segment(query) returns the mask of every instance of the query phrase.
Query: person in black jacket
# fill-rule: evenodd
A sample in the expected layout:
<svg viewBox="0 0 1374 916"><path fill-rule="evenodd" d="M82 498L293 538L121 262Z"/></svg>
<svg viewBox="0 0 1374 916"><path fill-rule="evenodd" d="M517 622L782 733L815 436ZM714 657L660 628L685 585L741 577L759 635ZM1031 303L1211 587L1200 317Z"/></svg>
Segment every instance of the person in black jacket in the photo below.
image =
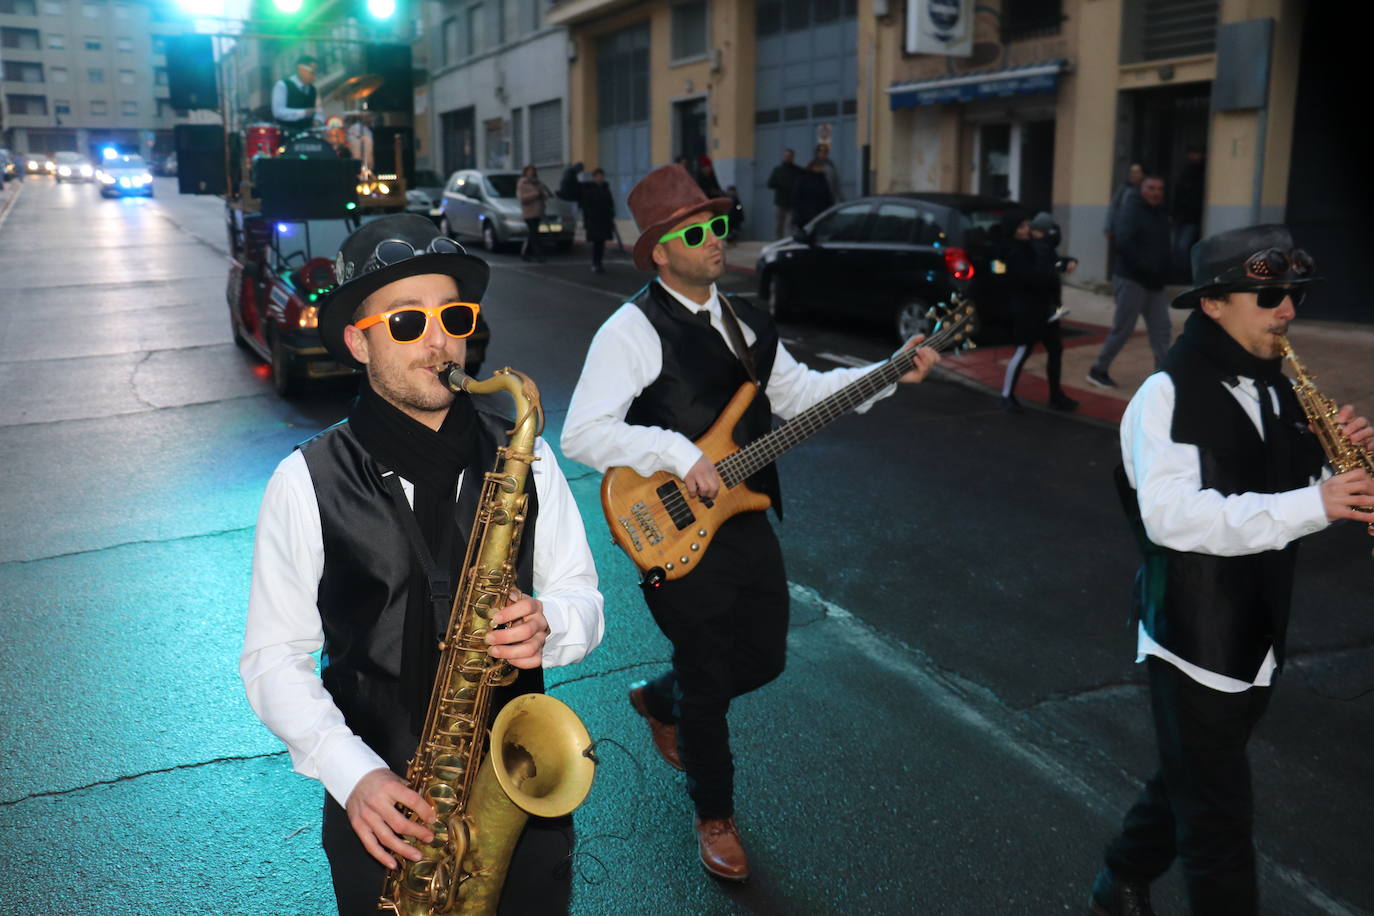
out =
<svg viewBox="0 0 1374 916"><path fill-rule="evenodd" d="M592 247L592 272L600 274L605 272L602 263L606 242L614 237L614 203L609 186L606 182L604 170L597 168L592 172L592 181L582 184L581 206L585 223L586 236Z"/></svg>
<svg viewBox="0 0 1374 916"><path fill-rule="evenodd" d="M1164 180L1156 175L1148 175L1141 183L1138 194L1126 196L1113 226L1116 261L1113 280L1115 305L1113 325L1086 378L1090 383L1103 388L1118 387L1108 372L1111 363L1134 331L1138 317L1144 316L1156 367L1161 364L1170 344L1171 330L1165 286L1171 259L1171 233L1168 215L1164 205Z"/></svg>
<svg viewBox="0 0 1374 916"><path fill-rule="evenodd" d="M805 170L798 175L794 188L795 205L793 215L796 228L803 228L816 216L831 206L834 202L823 164L818 160L812 160Z"/></svg>
<svg viewBox="0 0 1374 916"><path fill-rule="evenodd" d="M1012 318L1012 336L1018 347L1006 368L1001 403L1004 408L1014 411L1021 410L1015 392L1021 371L1035 344L1040 342L1047 353L1047 376L1050 392L1049 406L1058 410L1074 410L1079 404L1064 393L1061 386L1062 353L1057 312L1060 297L1059 259L1048 237L1054 226L1049 214L1039 214L1033 224L1040 227L1038 232L1022 211L1011 211L1003 218L1004 240L998 255L1006 266L1009 310Z"/></svg>
<svg viewBox="0 0 1374 916"><path fill-rule="evenodd" d="M794 205L795 187L802 170L794 161L794 152L791 148L783 150L782 161L772 170L766 186L774 191L775 219L775 237L782 238L787 234Z"/></svg>

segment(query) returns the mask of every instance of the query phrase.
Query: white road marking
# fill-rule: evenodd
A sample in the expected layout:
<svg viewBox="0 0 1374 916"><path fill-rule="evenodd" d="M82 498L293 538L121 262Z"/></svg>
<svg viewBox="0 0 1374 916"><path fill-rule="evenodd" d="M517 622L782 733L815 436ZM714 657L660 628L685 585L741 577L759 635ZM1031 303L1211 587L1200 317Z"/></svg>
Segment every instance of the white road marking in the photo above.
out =
<svg viewBox="0 0 1374 916"><path fill-rule="evenodd" d="M871 365L872 360L866 360L853 356L845 354L837 354L826 352L820 352L815 355L821 358L837 364L853 367L862 367Z"/></svg>

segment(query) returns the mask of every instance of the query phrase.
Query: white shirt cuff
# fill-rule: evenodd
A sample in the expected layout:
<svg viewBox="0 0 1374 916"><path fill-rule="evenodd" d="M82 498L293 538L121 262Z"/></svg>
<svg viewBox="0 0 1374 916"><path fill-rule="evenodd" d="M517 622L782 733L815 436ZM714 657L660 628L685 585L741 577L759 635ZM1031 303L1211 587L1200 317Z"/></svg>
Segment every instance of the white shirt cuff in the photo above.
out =
<svg viewBox="0 0 1374 916"><path fill-rule="evenodd" d="M1325 511L1319 483L1307 487L1279 494L1276 512L1280 520L1294 531L1293 540L1324 529L1330 524Z"/></svg>
<svg viewBox="0 0 1374 916"><path fill-rule="evenodd" d="M389 769L385 761L355 735L350 734L340 735L322 745L315 755L319 779L329 793L345 809L348 799L358 782L368 773L377 769Z"/></svg>
<svg viewBox="0 0 1374 916"><path fill-rule="evenodd" d="M685 478L690 470L704 454L698 446L684 436L678 439L663 457L669 469L679 478Z"/></svg>

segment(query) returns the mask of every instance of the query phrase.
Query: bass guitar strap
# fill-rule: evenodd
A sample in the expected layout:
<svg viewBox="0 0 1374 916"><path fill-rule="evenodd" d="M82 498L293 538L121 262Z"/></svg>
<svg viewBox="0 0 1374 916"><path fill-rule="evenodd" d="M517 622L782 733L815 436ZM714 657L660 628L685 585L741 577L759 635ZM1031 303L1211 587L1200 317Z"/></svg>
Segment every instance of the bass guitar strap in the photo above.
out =
<svg viewBox="0 0 1374 916"><path fill-rule="evenodd" d="M746 343L737 318L732 307L725 296L721 294L719 298L721 306L722 319L732 346L744 367L749 378L755 385L759 385L753 358Z"/></svg>

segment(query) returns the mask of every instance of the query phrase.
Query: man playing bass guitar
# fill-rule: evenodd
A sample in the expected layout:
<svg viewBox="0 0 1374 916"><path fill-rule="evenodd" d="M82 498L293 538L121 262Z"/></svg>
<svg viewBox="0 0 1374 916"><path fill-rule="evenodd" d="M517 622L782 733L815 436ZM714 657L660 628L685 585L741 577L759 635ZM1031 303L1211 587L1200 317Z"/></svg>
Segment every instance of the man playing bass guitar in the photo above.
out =
<svg viewBox="0 0 1374 916"><path fill-rule="evenodd" d="M741 386L753 380L759 389L735 428L735 441L744 444L769 432L772 413L790 418L868 374L873 367L815 372L795 360L782 345L772 318L744 301L719 294L714 283L723 273L730 198L708 199L682 166L670 165L652 171L629 193L628 204L642 232L634 247L635 265L658 276L609 318L594 337L571 402L561 442L565 455L599 469L627 466L643 476L666 470L682 479L692 499L715 500L723 484L714 462L693 442L711 426ZM671 668L656 679L631 686L630 703L647 720L656 749L671 766L685 770L702 864L712 876L741 882L749 876L748 861L734 822L733 769L726 717L731 700L775 679L784 668L789 592L779 544L762 510L734 515L715 532L712 548L697 555L691 574L667 580L646 579L644 593L651 614L674 648ZM777 471L771 462L746 479L746 487L769 496L781 517ZM916 348L900 381L920 382L939 358L934 349ZM890 385L868 403L896 390Z"/></svg>

